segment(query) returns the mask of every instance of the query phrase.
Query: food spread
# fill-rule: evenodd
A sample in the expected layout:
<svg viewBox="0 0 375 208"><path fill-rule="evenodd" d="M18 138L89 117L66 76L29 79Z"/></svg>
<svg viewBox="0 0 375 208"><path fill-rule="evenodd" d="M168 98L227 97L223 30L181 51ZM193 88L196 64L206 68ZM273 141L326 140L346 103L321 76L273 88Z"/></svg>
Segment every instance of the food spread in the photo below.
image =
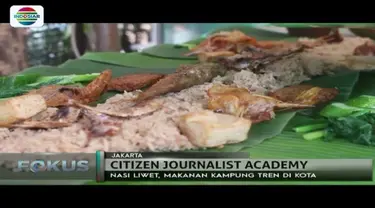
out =
<svg viewBox="0 0 375 208"><path fill-rule="evenodd" d="M367 69L374 65L371 55L371 44L367 38L343 38L336 30L327 36L316 39L301 39L296 42L272 41L259 41L239 31L226 31L211 35L185 55L198 55L199 63L179 66L174 73L163 75L155 73L129 74L114 78L110 69L103 69L102 73L90 77L83 86L77 82L51 78L43 82L47 78L38 78L32 83L24 84L11 94L3 94L4 100L0 101L1 121L0 137L7 138L0 141L0 151L6 152L93 152L97 150L112 151L177 151L190 149L213 148L234 143L239 143L251 138L251 131L255 125L273 120L277 116L279 111L293 111L313 109L320 105L332 102L341 93L339 88L324 87L303 83L320 75L341 73L338 68L353 70ZM105 103L96 105L95 102L107 91L124 92L107 99ZM33 103L34 107L31 112L26 108L34 97L30 96L39 96L42 101ZM319 124L319 128L330 126L325 122ZM368 136L365 144L372 144ZM27 135L28 140L21 144ZM10 116L4 112L13 112Z"/></svg>

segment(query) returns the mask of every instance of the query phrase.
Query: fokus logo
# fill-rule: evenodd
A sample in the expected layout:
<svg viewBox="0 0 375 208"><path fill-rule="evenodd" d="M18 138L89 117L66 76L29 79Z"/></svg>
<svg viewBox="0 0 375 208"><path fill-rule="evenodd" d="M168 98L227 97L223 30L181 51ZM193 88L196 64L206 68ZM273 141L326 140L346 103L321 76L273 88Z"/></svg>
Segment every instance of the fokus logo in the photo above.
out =
<svg viewBox="0 0 375 208"><path fill-rule="evenodd" d="M30 5L26 5L24 6L20 5L18 6L12 6L10 9L10 25L13 27L42 27L44 24L44 10L42 6L38 6L34 5L34 6Z"/></svg>

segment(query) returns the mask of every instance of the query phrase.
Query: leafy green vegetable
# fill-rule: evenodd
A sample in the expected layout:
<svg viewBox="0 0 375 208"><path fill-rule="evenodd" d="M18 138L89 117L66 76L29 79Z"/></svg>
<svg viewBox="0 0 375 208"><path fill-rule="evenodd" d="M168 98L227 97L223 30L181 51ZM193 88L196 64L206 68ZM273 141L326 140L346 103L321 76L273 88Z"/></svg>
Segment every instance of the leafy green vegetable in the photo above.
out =
<svg viewBox="0 0 375 208"><path fill-rule="evenodd" d="M324 130L320 130L320 131L311 132L303 135L303 138L306 140L313 140L322 138L325 134L325 131Z"/></svg>
<svg viewBox="0 0 375 208"><path fill-rule="evenodd" d="M89 82L93 80L101 74L99 73L90 73L92 74L75 75L55 76L43 76L38 78L35 83L29 84L29 86L43 85L47 85L52 82L59 85L64 85L77 83L84 82Z"/></svg>
<svg viewBox="0 0 375 208"><path fill-rule="evenodd" d="M363 95L349 100L345 103L334 103L325 107L320 114L326 118L326 122L322 122L321 124L311 124L294 128L294 131L303 133L308 132L310 133L303 134L303 138L307 140L311 140L323 138L327 141L331 141L335 138L344 138L356 144L368 145L370 146L375 145L375 138L374 134L375 124L375 111L370 108L374 106L375 101L375 97Z"/></svg>
<svg viewBox="0 0 375 208"><path fill-rule="evenodd" d="M24 75L8 76L0 77L0 89L2 90L7 89L14 88L26 85L37 81L37 79L41 76L37 74L26 74L28 75Z"/></svg>
<svg viewBox="0 0 375 208"><path fill-rule="evenodd" d="M358 117L348 116L349 117L335 118L329 118L329 126L326 132L325 136L325 140L331 140L335 138L344 138L349 140L354 143L358 144L362 144L372 146L370 145L375 145L375 141L372 134L373 130L373 126L366 121Z"/></svg>
<svg viewBox="0 0 375 208"><path fill-rule="evenodd" d="M100 73L95 73L93 74L76 75L58 76L43 76L32 74L22 75L18 75L6 77L0 77L0 98L7 98L24 94L31 90L39 88L43 86L52 85L57 85L76 84L82 82L86 82L91 81L97 77Z"/></svg>
<svg viewBox="0 0 375 208"><path fill-rule="evenodd" d="M374 128L375 126L375 113L366 113L357 117L361 118L360 119L365 121L372 125ZM373 129L374 131L375 129L375 128Z"/></svg>
<svg viewBox="0 0 375 208"><path fill-rule="evenodd" d="M31 83L35 82L39 77L39 75L35 74L29 74L27 75L20 75L10 76L0 77L0 98L6 98L19 95L24 93L28 91L29 89L28 87L24 87Z"/></svg>
<svg viewBox="0 0 375 208"><path fill-rule="evenodd" d="M304 128L313 131L302 135L305 140L323 139L326 141L331 141L337 138L342 138L356 144L360 144L364 145L375 146L375 137L373 136L374 122L375 115L370 113L361 115L359 114L354 114L349 116L336 118L328 118L326 123L320 124L321 129L317 130L313 128L316 124L312 125L308 125L295 128Z"/></svg>
<svg viewBox="0 0 375 208"><path fill-rule="evenodd" d="M329 105L328 104L325 108L324 107L320 113L320 115L327 118L340 117L348 116L356 112L363 111L363 109L347 105L343 103L336 103L336 102Z"/></svg>
<svg viewBox="0 0 375 208"><path fill-rule="evenodd" d="M361 108L375 108L375 96L365 95L361 95L361 96L348 100L345 104L349 106L351 106Z"/></svg>
<svg viewBox="0 0 375 208"><path fill-rule="evenodd" d="M294 128L293 130L298 133L302 133L309 132L314 130L326 128L328 125L327 123L324 123L320 124L316 124L301 126Z"/></svg>
<svg viewBox="0 0 375 208"><path fill-rule="evenodd" d="M53 85L57 84L57 83L62 80L57 79L53 80L49 81L51 82L47 82L36 84L32 84L20 86L8 88L5 88L0 91L0 98L7 98L16 96L24 94L30 91L31 90L39 88L46 85Z"/></svg>

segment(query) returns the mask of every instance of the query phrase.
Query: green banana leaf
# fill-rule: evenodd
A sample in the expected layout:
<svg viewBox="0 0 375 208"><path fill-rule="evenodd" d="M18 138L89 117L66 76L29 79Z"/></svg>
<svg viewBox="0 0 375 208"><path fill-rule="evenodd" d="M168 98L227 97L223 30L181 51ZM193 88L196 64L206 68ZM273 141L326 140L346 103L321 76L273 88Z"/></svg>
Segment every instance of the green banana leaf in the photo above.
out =
<svg viewBox="0 0 375 208"><path fill-rule="evenodd" d="M154 73L167 74L175 72L175 68L139 68L131 67L116 65L105 63L101 63L88 60L80 59L76 59L78 60L70 60L59 66L57 70L55 70L59 73L63 73L64 74L69 73L73 70L77 72L77 74L83 74L87 71L93 71L93 73L99 72L99 73L106 69L111 69L113 77L117 77L128 74L132 74L136 73L140 74L145 73ZM40 70L35 70L38 71Z"/></svg>
<svg viewBox="0 0 375 208"><path fill-rule="evenodd" d="M185 44L194 44L198 45L200 43L205 40L205 37L201 37L190 41L185 42Z"/></svg>
<svg viewBox="0 0 375 208"><path fill-rule="evenodd" d="M180 45L170 44L162 44L155 46L145 49L141 52L143 54L160 58L177 59L186 59L195 60L198 58L195 56L188 56L184 55L190 52L188 48Z"/></svg>
<svg viewBox="0 0 375 208"><path fill-rule="evenodd" d="M140 68L176 68L183 64L188 64L197 63L197 60L183 59L174 59L160 58L146 55L138 53L132 53L124 54L126 53L108 52L100 52L96 53L87 53L80 57L82 59L111 64L116 65L131 67Z"/></svg>
<svg viewBox="0 0 375 208"><path fill-rule="evenodd" d="M59 68L54 66L38 65L40 66L36 66L24 69L24 70L17 73L17 75L22 74L38 74L38 73L42 74L46 76L61 75L57 73L56 74L56 69L58 69Z"/></svg>
<svg viewBox="0 0 375 208"><path fill-rule="evenodd" d="M351 94L351 97L356 97L362 95L375 95L375 73L373 72L362 72L359 76L359 80L356 85Z"/></svg>

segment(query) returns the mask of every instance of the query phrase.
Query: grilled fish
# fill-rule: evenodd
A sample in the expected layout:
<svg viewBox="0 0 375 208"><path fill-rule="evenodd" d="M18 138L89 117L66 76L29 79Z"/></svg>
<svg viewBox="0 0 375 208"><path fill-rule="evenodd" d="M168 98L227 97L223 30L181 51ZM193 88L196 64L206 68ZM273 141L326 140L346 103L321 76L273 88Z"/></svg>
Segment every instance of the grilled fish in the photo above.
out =
<svg viewBox="0 0 375 208"><path fill-rule="evenodd" d="M113 91L118 91L122 92L124 91L128 91L128 92L144 88L145 87L152 85L165 76L161 74L151 74L147 73L149 74L135 74L127 75L115 78L111 80L109 84L107 89Z"/></svg>
<svg viewBox="0 0 375 208"><path fill-rule="evenodd" d="M177 69L175 73L168 75L161 79L149 88L143 92L139 94L135 101L137 103L158 96L166 94L172 92L178 92L184 89L197 85L203 84L210 81L214 78L218 76L224 76L227 70L223 65L215 63L199 63L201 64L188 65L184 65Z"/></svg>

